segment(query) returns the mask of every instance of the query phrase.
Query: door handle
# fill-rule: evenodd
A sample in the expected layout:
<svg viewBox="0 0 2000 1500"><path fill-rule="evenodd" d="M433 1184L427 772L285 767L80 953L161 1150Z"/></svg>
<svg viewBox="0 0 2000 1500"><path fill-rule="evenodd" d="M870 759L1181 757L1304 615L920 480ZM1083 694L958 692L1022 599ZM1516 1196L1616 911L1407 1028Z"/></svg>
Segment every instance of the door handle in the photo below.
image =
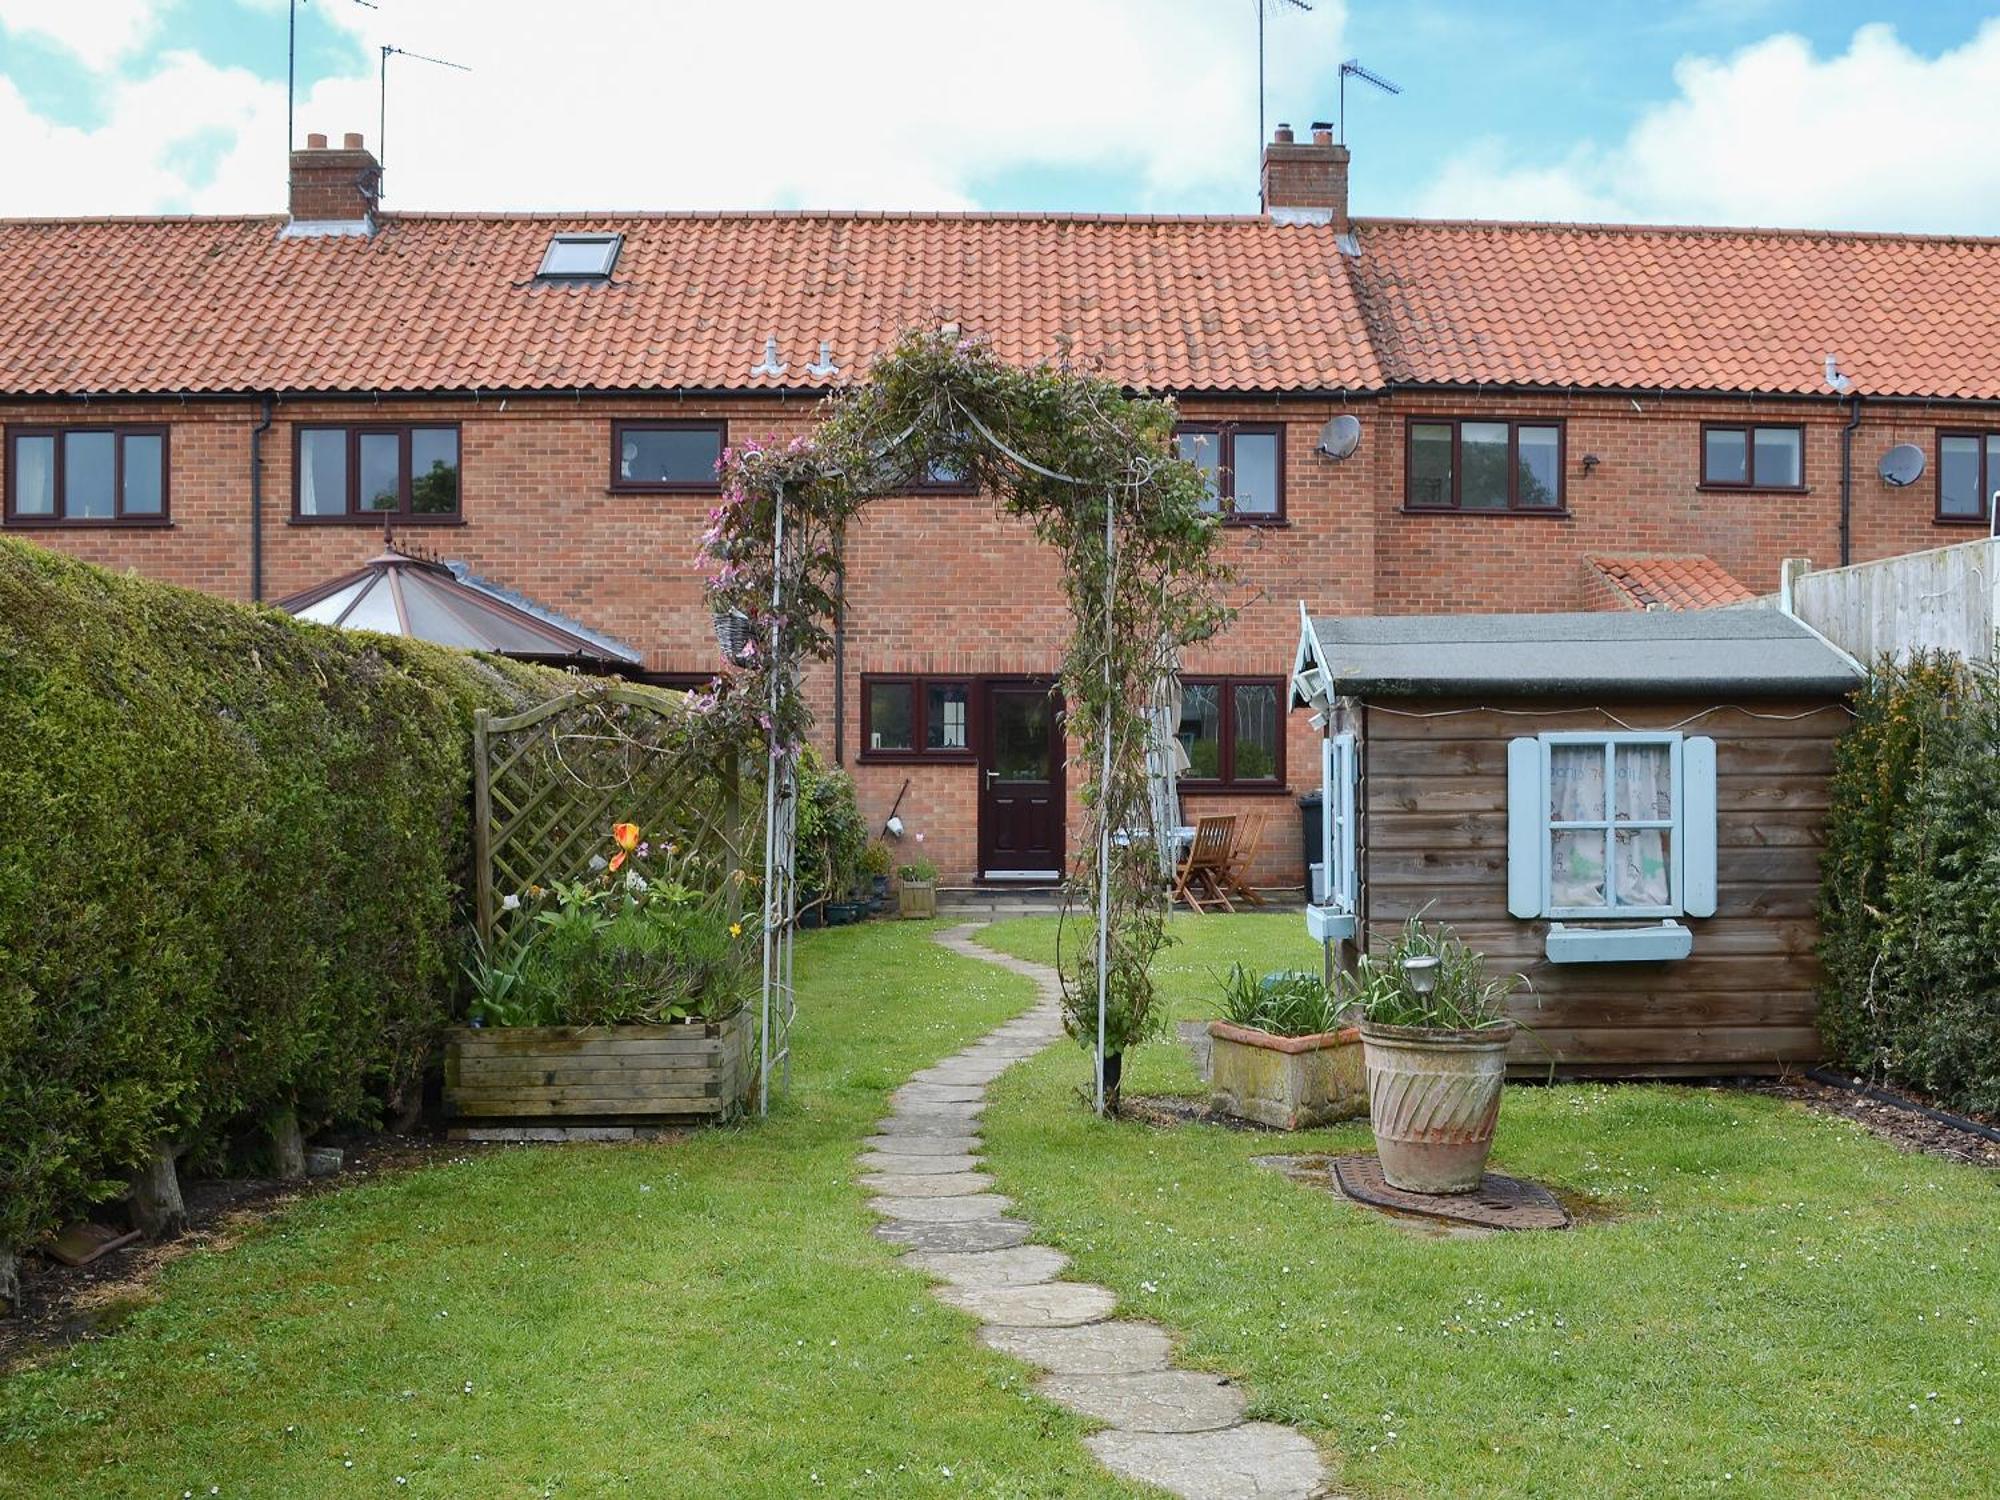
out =
<svg viewBox="0 0 2000 1500"><path fill-rule="evenodd" d="M989 769L984 772L985 782L986 786L990 788L997 780L1000 774L997 769Z"/></svg>

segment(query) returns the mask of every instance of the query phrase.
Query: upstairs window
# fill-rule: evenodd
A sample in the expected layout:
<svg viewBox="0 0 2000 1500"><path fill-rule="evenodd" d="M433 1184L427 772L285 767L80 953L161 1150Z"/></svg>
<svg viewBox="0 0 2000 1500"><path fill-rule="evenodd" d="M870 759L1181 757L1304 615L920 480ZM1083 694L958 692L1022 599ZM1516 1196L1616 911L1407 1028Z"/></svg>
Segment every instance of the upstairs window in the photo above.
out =
<svg viewBox="0 0 2000 1500"><path fill-rule="evenodd" d="M1795 425L1725 426L1705 425L1702 430L1702 486L1712 488L1803 490L1803 428Z"/></svg>
<svg viewBox="0 0 2000 1500"><path fill-rule="evenodd" d="M861 749L863 759L966 759L972 755L970 714L971 684L961 679L869 676L863 681Z"/></svg>
<svg viewBox="0 0 2000 1500"><path fill-rule="evenodd" d="M119 525L163 525L168 519L167 427L161 426L114 426L110 427L10 428L7 433L5 514L6 524L24 526Z"/></svg>
<svg viewBox="0 0 2000 1500"><path fill-rule="evenodd" d="M571 233L555 235L550 241L537 274L538 279L548 281L600 281L610 278L622 248L622 234Z"/></svg>
<svg viewBox="0 0 2000 1500"><path fill-rule="evenodd" d="M2000 433L1942 432L1938 436L1936 521L1943 523L1987 524L1994 491L2000 484Z"/></svg>
<svg viewBox="0 0 2000 1500"><path fill-rule="evenodd" d="M1189 763L1180 780L1188 786L1272 790L1284 783L1284 683L1274 678L1190 677L1182 680L1182 710L1178 733Z"/></svg>
<svg viewBox="0 0 2000 1500"><path fill-rule="evenodd" d="M1563 509L1563 430L1560 423L1508 420L1426 419L1409 422L1405 504L1407 509L1491 513L1561 513Z"/></svg>
<svg viewBox="0 0 2000 1500"><path fill-rule="evenodd" d="M1216 424L1183 423L1174 429L1177 456L1203 469L1210 497L1203 509L1246 524L1269 523L1284 519L1283 425L1277 424L1228 423Z"/></svg>
<svg viewBox="0 0 2000 1500"><path fill-rule="evenodd" d="M297 428L293 518L303 522L339 522L397 520L408 522L446 522L460 519L460 435L457 426L423 425L373 425L363 426L310 426Z"/></svg>
<svg viewBox="0 0 2000 1500"><path fill-rule="evenodd" d="M726 443L726 424L710 421L633 421L614 421L612 428L612 473L610 489L623 492L719 492L717 466Z"/></svg>

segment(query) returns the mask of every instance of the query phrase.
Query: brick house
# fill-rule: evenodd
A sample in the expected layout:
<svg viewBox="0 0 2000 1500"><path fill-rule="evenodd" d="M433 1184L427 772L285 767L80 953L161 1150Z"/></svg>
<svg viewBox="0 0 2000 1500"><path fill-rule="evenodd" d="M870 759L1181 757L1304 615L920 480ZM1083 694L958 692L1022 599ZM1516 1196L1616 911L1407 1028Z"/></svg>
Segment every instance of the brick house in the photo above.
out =
<svg viewBox="0 0 2000 1500"><path fill-rule="evenodd" d="M696 557L717 455L730 440L803 430L825 392L859 376L902 328L955 322L1013 360L1067 357L1181 405L1186 451L1214 465L1243 612L1231 634L1188 661L1189 810L1258 808L1275 814L1259 875L1275 884L1301 879L1290 797L1318 780L1313 737L1282 705L1301 598L1318 614L1705 604L1774 588L1782 557L1861 560L1942 544L1982 524L2000 462L2000 241L1853 234L1400 221L1347 216L1348 153L1322 128L1301 142L1282 126L1265 154L1263 215L1182 217L855 213L382 214L375 162L358 137L293 153L289 216L0 221L0 411L6 528L88 558L236 598L278 601L348 572L380 549L383 527L632 649L662 681L703 680L718 662ZM993 759L1011 755L1060 784L1061 731L1041 692L1056 666L1066 618L1049 558L985 499L941 481L874 504L848 539L848 603L839 664L811 681L825 752L855 770L866 815L880 823L893 801L951 880L1036 869L981 844ZM1901 489L1876 477L1881 452L1906 441L1928 456L1924 476ZM1323 428L1358 418L1360 439L1345 458L1319 451Z"/></svg>

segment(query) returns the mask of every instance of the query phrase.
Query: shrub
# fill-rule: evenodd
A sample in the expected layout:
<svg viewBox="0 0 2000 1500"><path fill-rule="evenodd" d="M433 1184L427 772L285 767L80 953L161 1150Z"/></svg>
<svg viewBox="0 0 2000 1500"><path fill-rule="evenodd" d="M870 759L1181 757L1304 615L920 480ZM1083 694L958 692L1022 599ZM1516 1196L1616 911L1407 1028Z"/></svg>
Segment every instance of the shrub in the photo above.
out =
<svg viewBox="0 0 2000 1500"><path fill-rule="evenodd" d="M511 712L565 685L560 675L408 642L348 634L106 571L9 539L0 541L0 948L0 1251L121 1190L121 1179L164 1142L179 1150L207 1150L238 1125L275 1109L295 1108L307 1127L365 1122L417 1100L425 1048L448 1010L460 939L455 929L469 858L469 722L480 706Z"/></svg>
<svg viewBox="0 0 2000 1500"><path fill-rule="evenodd" d="M798 769L798 804L796 828L796 866L801 892L806 899L845 899L858 886L869 841L868 826L860 814L853 778L843 771L826 768L817 753L808 747L800 751Z"/></svg>
<svg viewBox="0 0 2000 1500"><path fill-rule="evenodd" d="M1314 1036L1340 1029L1342 1003L1318 974L1306 971L1275 972L1257 979L1239 963L1233 963L1223 983L1223 1018L1232 1023L1284 1037Z"/></svg>
<svg viewBox="0 0 2000 1500"><path fill-rule="evenodd" d="M1822 873L1820 952L1826 969L1819 1025L1829 1055L1849 1069L1914 1087L1952 1106L1986 1114L2000 1113L2000 792L2000 676L1941 654L1924 654L1903 665L1881 662L1855 700L1856 721L1838 748Z"/></svg>

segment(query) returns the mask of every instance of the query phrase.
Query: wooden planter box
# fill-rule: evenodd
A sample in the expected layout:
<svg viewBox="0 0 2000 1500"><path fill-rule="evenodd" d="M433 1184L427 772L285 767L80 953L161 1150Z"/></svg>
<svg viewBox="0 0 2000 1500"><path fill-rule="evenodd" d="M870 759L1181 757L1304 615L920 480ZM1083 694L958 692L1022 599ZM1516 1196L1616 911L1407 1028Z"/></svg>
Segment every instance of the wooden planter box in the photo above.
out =
<svg viewBox="0 0 2000 1500"><path fill-rule="evenodd" d="M1297 1038L1282 1037L1220 1020L1209 1022L1211 1109L1218 1113L1286 1130L1307 1129L1368 1114L1369 1104L1361 1040L1355 1028Z"/></svg>
<svg viewBox="0 0 2000 1500"><path fill-rule="evenodd" d="M936 916L936 882L901 882L898 888L899 916L905 918L932 918Z"/></svg>
<svg viewBox="0 0 2000 1500"><path fill-rule="evenodd" d="M444 1098L448 1114L461 1122L503 1123L587 1122L606 1125L702 1123L729 1118L743 1106L752 1088L753 1029L748 1008L723 1021L603 1027L455 1028L447 1037Z"/></svg>

